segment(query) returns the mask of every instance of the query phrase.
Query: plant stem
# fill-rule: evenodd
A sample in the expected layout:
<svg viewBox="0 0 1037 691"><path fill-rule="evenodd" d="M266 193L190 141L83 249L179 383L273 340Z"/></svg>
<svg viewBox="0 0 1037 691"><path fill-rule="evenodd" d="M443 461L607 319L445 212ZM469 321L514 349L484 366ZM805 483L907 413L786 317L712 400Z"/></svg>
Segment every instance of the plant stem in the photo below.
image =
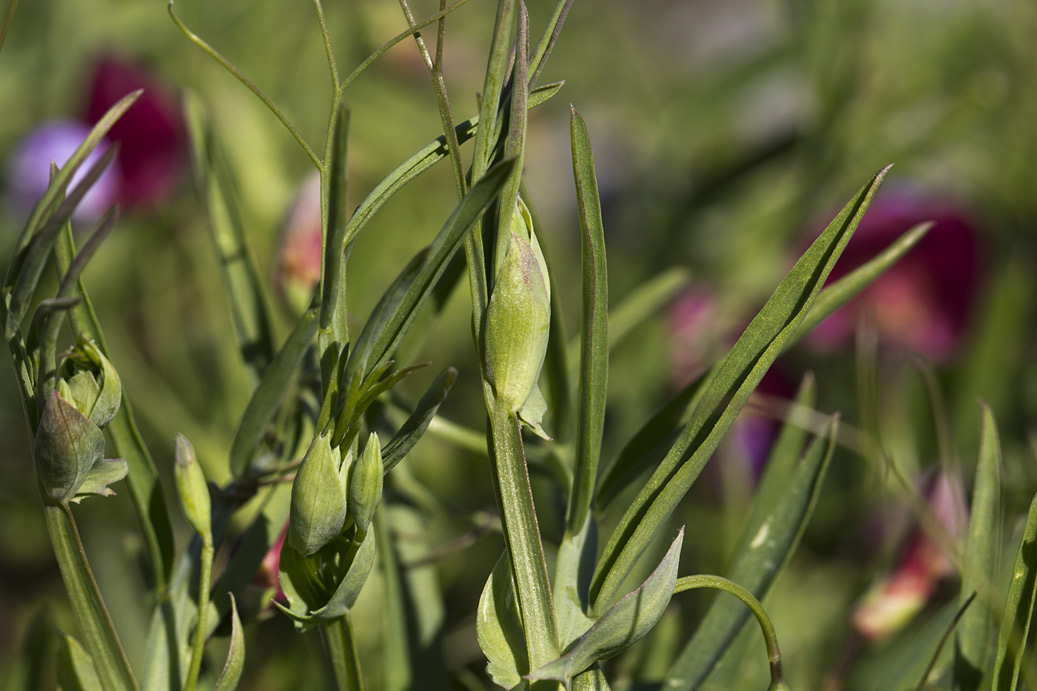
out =
<svg viewBox="0 0 1037 691"><path fill-rule="evenodd" d="M41 490L44 506L45 519L53 549L83 642L93 661L95 668L104 688L113 691L134 691L138 688L126 657L89 565L72 513L68 505L50 499Z"/></svg>
<svg viewBox="0 0 1037 691"><path fill-rule="evenodd" d="M202 545L200 564L197 617L190 664L184 686L184 691L193 691L197 683L204 651L204 647L208 629L207 624L207 617L211 584L211 575L214 552L214 545L211 530L208 534L201 535Z"/></svg>
<svg viewBox="0 0 1037 691"><path fill-rule="evenodd" d="M324 624L321 630L339 691L363 691L364 686L349 613L328 623Z"/></svg>
<svg viewBox="0 0 1037 691"><path fill-rule="evenodd" d="M712 575L698 575L680 578L675 582L674 595L691 589L710 588L722 590L735 596L748 606L757 619L764 637L769 661L772 683L771 688L782 687L783 683L781 656L774 627L764 608L757 598L749 591L743 587L727 579Z"/></svg>

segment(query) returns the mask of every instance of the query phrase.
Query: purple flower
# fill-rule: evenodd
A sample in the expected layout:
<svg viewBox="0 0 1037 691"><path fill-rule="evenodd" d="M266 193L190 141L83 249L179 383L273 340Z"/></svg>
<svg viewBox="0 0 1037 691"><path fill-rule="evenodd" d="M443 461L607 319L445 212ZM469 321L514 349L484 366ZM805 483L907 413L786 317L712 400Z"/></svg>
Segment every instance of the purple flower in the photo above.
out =
<svg viewBox="0 0 1037 691"><path fill-rule="evenodd" d="M40 126L21 141L8 165L8 193L15 207L27 217L49 185L51 163L63 166L90 132L90 127L71 120L56 120ZM116 199L120 183L120 175L117 165L113 163L101 176L83 198L73 216L75 221L86 223L97 220ZM103 153L108 145L102 142L88 157L72 179L69 189L74 188L89 168Z"/></svg>
<svg viewBox="0 0 1037 691"><path fill-rule="evenodd" d="M107 56L96 62L84 119L95 123L117 102L132 91L143 89L144 93L113 126L109 138L120 143L119 162L124 175L119 192L119 202L125 206L154 206L166 200L179 182L184 168L184 131L179 108L172 96L153 74L138 65L123 59Z"/></svg>
<svg viewBox="0 0 1037 691"><path fill-rule="evenodd" d="M936 362L945 362L953 356L962 341L979 279L976 231L964 212L953 201L924 194L911 186L883 188L876 196L828 280L835 281L870 260L912 227L928 220L936 223L917 245L850 303L823 322L808 337L807 342L818 350L831 351L842 349L851 344L858 317L865 314L872 316L881 343L886 349L916 351Z"/></svg>

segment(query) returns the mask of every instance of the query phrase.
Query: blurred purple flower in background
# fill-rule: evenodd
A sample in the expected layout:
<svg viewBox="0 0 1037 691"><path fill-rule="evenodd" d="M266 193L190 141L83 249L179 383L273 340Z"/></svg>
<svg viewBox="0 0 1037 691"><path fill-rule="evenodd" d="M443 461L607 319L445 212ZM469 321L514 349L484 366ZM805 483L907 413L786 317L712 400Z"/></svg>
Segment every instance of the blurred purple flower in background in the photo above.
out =
<svg viewBox="0 0 1037 691"><path fill-rule="evenodd" d="M96 62L85 114L86 122L95 123L112 106L129 93L138 89L145 90L142 95L111 129L109 138L120 143L119 163L123 173L123 182L119 192L120 205L152 207L165 201L180 181L184 166L184 129L176 100L155 75L132 61L107 55Z"/></svg>
<svg viewBox="0 0 1037 691"><path fill-rule="evenodd" d="M879 191L829 278L830 282L838 279L870 260L915 225L928 221L936 223L919 243L856 298L815 328L807 339L808 344L820 351L840 350L852 345L857 319L863 315L872 316L881 346L889 349L915 351L935 362L945 362L954 356L964 336L979 277L976 230L965 212L949 199L927 195L913 186L887 187Z"/></svg>
<svg viewBox="0 0 1037 691"><path fill-rule="evenodd" d="M295 313L300 313L307 308L321 275L322 261L321 211L320 206L320 176L315 171L302 181L292 206L283 223L274 273L275 292Z"/></svg>
<svg viewBox="0 0 1037 691"><path fill-rule="evenodd" d="M8 165L7 176L8 195L17 211L27 218L49 185L51 163L63 166L90 132L90 128L82 123L70 120L55 120L41 126L31 132L18 145ZM112 164L102 175L81 201L73 216L74 221L86 223L97 220L117 199L121 177L117 164ZM91 154L72 179L69 189L73 188L82 178L91 165L102 155L108 144L103 142Z"/></svg>

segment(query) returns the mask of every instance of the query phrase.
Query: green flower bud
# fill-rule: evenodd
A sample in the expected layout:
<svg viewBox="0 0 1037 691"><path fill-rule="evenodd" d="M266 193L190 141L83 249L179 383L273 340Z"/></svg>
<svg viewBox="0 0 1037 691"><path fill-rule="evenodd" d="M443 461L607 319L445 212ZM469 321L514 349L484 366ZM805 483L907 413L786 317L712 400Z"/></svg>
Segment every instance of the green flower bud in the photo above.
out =
<svg viewBox="0 0 1037 691"><path fill-rule="evenodd" d="M379 440L376 434L372 433L369 438L359 461L352 470L349 486L349 510L359 531L366 532L381 498L383 483L383 464Z"/></svg>
<svg viewBox="0 0 1037 691"><path fill-rule="evenodd" d="M521 410L537 386L548 343L550 319L550 297L544 271L531 243L517 233L512 233L508 251L499 273L487 308L485 335L485 349L489 378L498 396L515 412Z"/></svg>
<svg viewBox="0 0 1037 691"><path fill-rule="evenodd" d="M54 391L46 402L35 439L33 452L36 474L48 496L63 503L73 499L91 471L102 459L104 448L104 437L99 428L70 403Z"/></svg>
<svg viewBox="0 0 1037 691"><path fill-rule="evenodd" d="M341 455L338 449L332 450L330 443L330 435L318 435L311 443L293 484L291 500L288 542L297 552L310 556L340 534L344 524L347 510L346 496L340 476Z"/></svg>
<svg viewBox="0 0 1037 691"><path fill-rule="evenodd" d="M184 435L177 433L175 443L175 479L178 496L182 510L188 522L198 535L211 537L211 507L209 490L203 471L198 463L193 447Z"/></svg>
<svg viewBox="0 0 1037 691"><path fill-rule="evenodd" d="M62 379L59 383L59 393L100 428L104 428L117 413L121 403L121 380L112 364L92 341L82 340L78 346L64 359Z"/></svg>

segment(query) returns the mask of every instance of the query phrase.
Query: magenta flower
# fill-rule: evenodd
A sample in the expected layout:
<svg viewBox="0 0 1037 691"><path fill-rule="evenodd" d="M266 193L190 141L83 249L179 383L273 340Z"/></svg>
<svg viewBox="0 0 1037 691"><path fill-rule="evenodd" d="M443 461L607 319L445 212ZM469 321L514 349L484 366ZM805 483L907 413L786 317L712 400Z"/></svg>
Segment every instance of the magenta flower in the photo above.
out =
<svg viewBox="0 0 1037 691"><path fill-rule="evenodd" d="M41 126L27 135L18 146L8 165L7 176L8 195L19 212L27 217L49 185L51 163L63 166L88 135L90 128L80 123L69 120L56 120ZM86 223L97 220L116 200L120 184L120 174L117 164L112 164L101 176L83 198L73 216L74 221ZM73 177L69 189L74 188L89 168L103 153L108 144L102 143L91 154Z"/></svg>
<svg viewBox="0 0 1037 691"><path fill-rule="evenodd" d="M173 97L154 75L140 66L119 58L104 57L96 63L85 114L86 122L96 122L112 106L130 92L140 89L145 91L111 129L109 138L120 143L119 163L123 173L123 183L118 193L121 205L152 207L166 200L181 179L185 163L183 126L178 105Z"/></svg>
<svg viewBox="0 0 1037 691"><path fill-rule="evenodd" d="M857 320L863 313L872 316L882 347L917 352L936 362L945 362L954 355L963 338L978 281L978 267L976 231L964 212L949 200L925 195L910 186L884 188L877 194L828 281L834 281L867 262L915 225L930 220L936 224L917 245L859 296L819 325L806 341L818 350L832 351L851 345Z"/></svg>
<svg viewBox="0 0 1037 691"><path fill-rule="evenodd" d="M275 591L272 601L286 602L285 596L280 586L279 573L279 560L283 544L287 534L287 523L278 537L264 556L259 568L250 581L250 585L267 590Z"/></svg>

